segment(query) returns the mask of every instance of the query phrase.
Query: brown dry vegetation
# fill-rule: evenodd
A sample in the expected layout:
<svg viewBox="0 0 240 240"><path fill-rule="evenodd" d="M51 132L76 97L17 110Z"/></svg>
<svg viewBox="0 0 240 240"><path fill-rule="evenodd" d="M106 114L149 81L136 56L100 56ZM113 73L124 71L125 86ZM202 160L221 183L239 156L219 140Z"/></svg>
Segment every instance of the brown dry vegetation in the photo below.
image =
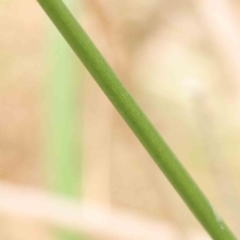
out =
<svg viewBox="0 0 240 240"><path fill-rule="evenodd" d="M240 113L239 109L240 73L235 52L240 52L239 46L231 42L231 38L219 41L226 25L217 26L214 34L211 25L215 23L208 15L215 1L182 0L160 1L131 1L91 0L80 3L83 10L76 12L87 31L129 90L203 190L229 224L239 236L238 222L240 221L239 161L240 153L239 143L240 139ZM47 63L47 36L49 21L35 1L29 0L22 1L0 0L0 74L1 78L0 113L0 179L33 186L44 187L47 183L44 168L44 119L46 112L44 108L44 90L47 86L44 78ZM93 201L102 202L136 212L142 215L171 222L177 228L182 230L184 240L189 229L202 229L148 155L89 75L85 72L83 88L84 101L83 112L84 126L83 143L85 168L85 199ZM0 234L5 239L47 239L53 237L44 227L31 223L23 223L19 220L3 217ZM238 2L230 1L227 10L237 18L230 19L228 14L224 12L220 16L227 21L234 21L235 27L240 25ZM233 28L231 34L238 39L240 33L238 28Z"/></svg>

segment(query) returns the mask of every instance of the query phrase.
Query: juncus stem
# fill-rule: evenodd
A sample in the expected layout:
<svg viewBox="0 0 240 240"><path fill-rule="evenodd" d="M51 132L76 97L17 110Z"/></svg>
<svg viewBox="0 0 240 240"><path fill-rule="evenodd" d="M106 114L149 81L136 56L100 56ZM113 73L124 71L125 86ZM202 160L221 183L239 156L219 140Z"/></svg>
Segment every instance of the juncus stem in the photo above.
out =
<svg viewBox="0 0 240 240"><path fill-rule="evenodd" d="M162 171L185 202L193 213L212 237L214 240L236 240L236 238L232 233L224 222L216 212L204 195L177 158L169 148L152 124L121 83L111 68L97 49L91 40L76 20L61 0L37 0L56 26L73 50L85 66L112 103L123 118Z"/></svg>

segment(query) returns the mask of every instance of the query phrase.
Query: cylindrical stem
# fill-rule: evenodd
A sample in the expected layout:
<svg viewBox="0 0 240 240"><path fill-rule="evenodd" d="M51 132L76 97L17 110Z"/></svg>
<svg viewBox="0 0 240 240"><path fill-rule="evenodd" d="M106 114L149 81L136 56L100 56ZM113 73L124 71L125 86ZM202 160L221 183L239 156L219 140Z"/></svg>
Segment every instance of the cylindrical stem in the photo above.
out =
<svg viewBox="0 0 240 240"><path fill-rule="evenodd" d="M121 83L113 71L102 56L93 43L70 12L61 0L37 0L48 15L85 66L101 88L135 134L177 191L197 218L209 233L214 240L236 240L236 238L218 215L204 195L185 169L164 141L155 128L136 103Z"/></svg>

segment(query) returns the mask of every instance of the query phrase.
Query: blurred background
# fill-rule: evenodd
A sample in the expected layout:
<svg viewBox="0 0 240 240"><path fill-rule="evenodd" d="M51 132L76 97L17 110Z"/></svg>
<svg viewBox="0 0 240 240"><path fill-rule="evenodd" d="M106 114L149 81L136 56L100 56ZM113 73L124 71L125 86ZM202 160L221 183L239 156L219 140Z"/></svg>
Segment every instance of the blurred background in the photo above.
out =
<svg viewBox="0 0 240 240"><path fill-rule="evenodd" d="M208 236L163 175L68 46L35 0L0 0L0 162L0 237L7 240L48 239L95 239L152 240L156 239L173 240L210 240ZM101 51L126 87L149 117L161 134L202 189L208 198L236 235L240 238L240 160L240 2L235 0L64 0Z"/></svg>

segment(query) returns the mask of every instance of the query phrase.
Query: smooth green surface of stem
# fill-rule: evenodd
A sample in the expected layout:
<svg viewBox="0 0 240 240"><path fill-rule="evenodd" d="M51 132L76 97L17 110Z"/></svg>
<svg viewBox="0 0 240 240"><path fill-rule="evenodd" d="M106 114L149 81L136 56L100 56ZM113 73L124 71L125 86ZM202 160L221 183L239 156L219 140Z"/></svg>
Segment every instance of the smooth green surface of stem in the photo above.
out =
<svg viewBox="0 0 240 240"><path fill-rule="evenodd" d="M236 238L218 215L209 202L179 161L164 141L152 124L126 90L100 53L87 35L66 7L61 0L37 0L48 15L85 66L112 103L138 138L160 168L194 214L214 240L236 240Z"/></svg>

